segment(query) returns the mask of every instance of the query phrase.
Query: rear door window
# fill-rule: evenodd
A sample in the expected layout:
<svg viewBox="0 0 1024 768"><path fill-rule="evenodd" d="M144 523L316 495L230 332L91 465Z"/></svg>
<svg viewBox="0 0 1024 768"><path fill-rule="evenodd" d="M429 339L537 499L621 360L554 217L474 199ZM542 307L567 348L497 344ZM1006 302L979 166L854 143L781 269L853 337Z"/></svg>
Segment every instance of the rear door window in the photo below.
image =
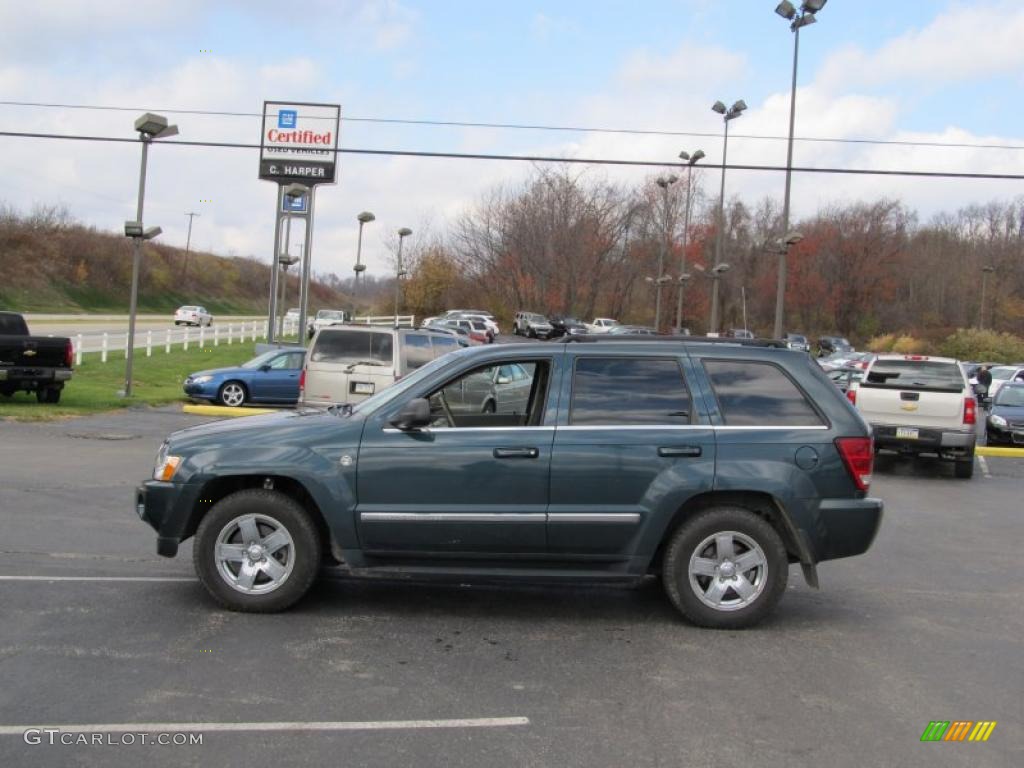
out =
<svg viewBox="0 0 1024 768"><path fill-rule="evenodd" d="M346 331L324 330L319 335L310 356L310 362L341 363L376 363L388 366L393 365L393 338L391 333L383 332Z"/></svg>
<svg viewBox="0 0 1024 768"><path fill-rule="evenodd" d="M800 389L780 368L771 363L748 361L705 360L703 364L711 382L725 424L732 426L819 426L825 423Z"/></svg>
<svg viewBox="0 0 1024 768"><path fill-rule="evenodd" d="M579 357L575 365L569 422L573 425L678 425L691 423L691 399L678 361L672 359Z"/></svg>

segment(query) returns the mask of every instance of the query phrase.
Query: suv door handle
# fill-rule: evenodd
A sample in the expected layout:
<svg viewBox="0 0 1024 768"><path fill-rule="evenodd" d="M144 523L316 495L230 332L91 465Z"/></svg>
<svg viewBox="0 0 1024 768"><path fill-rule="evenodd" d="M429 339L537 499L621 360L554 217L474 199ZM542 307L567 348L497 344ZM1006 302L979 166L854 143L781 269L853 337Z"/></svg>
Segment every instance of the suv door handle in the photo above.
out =
<svg viewBox="0 0 1024 768"><path fill-rule="evenodd" d="M495 458L537 458L539 455L539 448L495 448L493 454Z"/></svg>
<svg viewBox="0 0 1024 768"><path fill-rule="evenodd" d="M659 447L657 452L660 457L700 457L702 454L702 448L699 446L671 446L667 447Z"/></svg>

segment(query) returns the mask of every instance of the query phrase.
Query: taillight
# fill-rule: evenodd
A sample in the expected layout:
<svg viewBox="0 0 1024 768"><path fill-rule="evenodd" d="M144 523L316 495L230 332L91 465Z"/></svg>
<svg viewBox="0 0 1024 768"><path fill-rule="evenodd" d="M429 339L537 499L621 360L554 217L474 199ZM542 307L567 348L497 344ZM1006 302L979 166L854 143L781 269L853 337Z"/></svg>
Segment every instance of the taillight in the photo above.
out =
<svg viewBox="0 0 1024 768"><path fill-rule="evenodd" d="M871 484L874 455L873 437L842 437L835 439L835 444L846 468L858 490L866 492Z"/></svg>
<svg viewBox="0 0 1024 768"><path fill-rule="evenodd" d="M299 383L300 397L304 391L305 386L306 374L306 370L304 367L301 371L299 379Z"/></svg>
<svg viewBox="0 0 1024 768"><path fill-rule="evenodd" d="M846 392L846 396L849 401L852 405L856 406L856 390L851 387Z"/></svg>
<svg viewBox="0 0 1024 768"><path fill-rule="evenodd" d="M972 397L966 397L964 402L963 419L963 425L976 425L976 400Z"/></svg>
<svg viewBox="0 0 1024 768"><path fill-rule="evenodd" d="M68 339L65 346L64 363L65 367L72 367L74 356L74 351L73 344L70 339Z"/></svg>

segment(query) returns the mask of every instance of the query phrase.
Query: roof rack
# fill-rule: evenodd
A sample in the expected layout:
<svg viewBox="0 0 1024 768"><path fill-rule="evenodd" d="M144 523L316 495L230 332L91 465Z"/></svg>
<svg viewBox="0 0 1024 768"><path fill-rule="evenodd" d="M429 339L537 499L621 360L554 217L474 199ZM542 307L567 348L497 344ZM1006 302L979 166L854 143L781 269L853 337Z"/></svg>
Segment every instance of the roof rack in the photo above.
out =
<svg viewBox="0 0 1024 768"><path fill-rule="evenodd" d="M722 344L742 346L789 349L786 341L771 339L750 339L723 337L690 336L674 335L619 335L609 336L604 334L594 335L566 336L559 339L557 343L577 343L628 342L665 342L669 341L708 344Z"/></svg>

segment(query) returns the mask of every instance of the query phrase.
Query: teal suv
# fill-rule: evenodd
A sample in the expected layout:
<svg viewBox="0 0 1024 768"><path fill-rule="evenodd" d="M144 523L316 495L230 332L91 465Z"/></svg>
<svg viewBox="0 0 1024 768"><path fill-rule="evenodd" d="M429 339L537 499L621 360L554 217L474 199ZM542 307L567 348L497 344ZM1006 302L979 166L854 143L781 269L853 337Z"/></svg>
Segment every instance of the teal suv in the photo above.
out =
<svg viewBox="0 0 1024 768"><path fill-rule="evenodd" d="M520 579L635 582L656 575L679 612L698 625L721 628L747 627L764 617L783 596L791 563L800 565L807 582L816 588L818 562L865 553L878 530L884 505L868 495L874 454L870 428L812 359L771 342L585 337L569 343L526 343L461 349L434 360L353 408L346 405L211 423L175 432L161 445L153 477L137 490L137 514L157 531L157 552L170 558L190 536L197 575L214 600L232 610L263 612L283 610L305 595L323 564L344 566L351 574L454 577L464 580Z"/></svg>

